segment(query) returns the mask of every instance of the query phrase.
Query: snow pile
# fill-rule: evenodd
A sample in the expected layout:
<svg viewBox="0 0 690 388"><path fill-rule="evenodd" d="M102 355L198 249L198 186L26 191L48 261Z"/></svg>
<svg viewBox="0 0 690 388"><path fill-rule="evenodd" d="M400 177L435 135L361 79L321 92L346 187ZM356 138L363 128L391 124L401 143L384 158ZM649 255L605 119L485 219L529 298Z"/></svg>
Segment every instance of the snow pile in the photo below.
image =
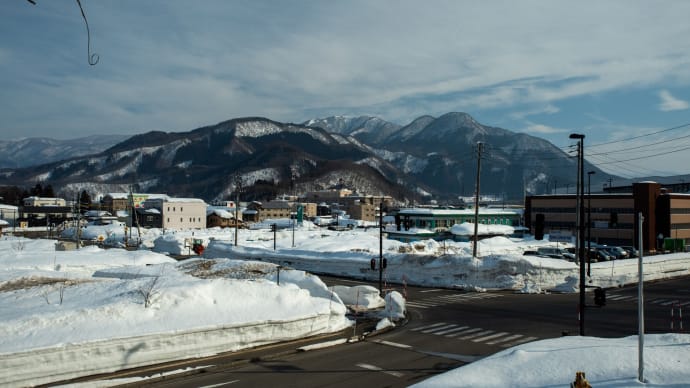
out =
<svg viewBox="0 0 690 388"><path fill-rule="evenodd" d="M645 335L643 384L638 381L638 336L613 339L590 337L564 337L533 342L517 346L492 355L486 358L426 380L412 386L418 388L463 387L566 387L574 380L576 371L584 371L587 379L593 387L676 387L687 386L690 381L690 370L687 366L687 361L690 357L690 334L655 334Z"/></svg>
<svg viewBox="0 0 690 388"><path fill-rule="evenodd" d="M61 379L174 360L180 357L196 357L341 330L350 326L343 303L319 278L301 271L282 268L270 263L223 259L194 259L178 262L158 253L89 247L71 251L55 251L55 240L1 239L0 246L0 336L0 384L49 382ZM134 349L137 343L147 345Z"/></svg>

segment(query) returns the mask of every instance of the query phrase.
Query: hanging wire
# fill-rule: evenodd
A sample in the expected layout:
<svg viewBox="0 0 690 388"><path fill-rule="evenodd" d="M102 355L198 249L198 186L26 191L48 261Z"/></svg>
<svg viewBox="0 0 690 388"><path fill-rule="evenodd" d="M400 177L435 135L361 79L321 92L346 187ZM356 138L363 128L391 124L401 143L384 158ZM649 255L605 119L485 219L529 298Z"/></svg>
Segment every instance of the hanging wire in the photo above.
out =
<svg viewBox="0 0 690 388"><path fill-rule="evenodd" d="M83 18L85 22L87 33L87 57L88 63L92 66L96 65L99 60L99 56L96 52L92 54L90 48L90 32L88 22L86 17L82 6L80 0L76 0L81 12Z"/></svg>

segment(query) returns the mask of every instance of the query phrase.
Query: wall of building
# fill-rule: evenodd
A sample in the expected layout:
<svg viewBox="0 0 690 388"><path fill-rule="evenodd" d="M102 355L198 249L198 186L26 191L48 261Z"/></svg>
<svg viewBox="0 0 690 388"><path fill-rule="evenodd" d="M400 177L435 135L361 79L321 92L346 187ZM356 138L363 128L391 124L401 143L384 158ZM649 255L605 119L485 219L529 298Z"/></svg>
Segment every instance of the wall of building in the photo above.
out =
<svg viewBox="0 0 690 388"><path fill-rule="evenodd" d="M163 228L168 229L183 229L206 228L206 209L207 205L202 201L167 201L162 203L161 210L163 222Z"/></svg>

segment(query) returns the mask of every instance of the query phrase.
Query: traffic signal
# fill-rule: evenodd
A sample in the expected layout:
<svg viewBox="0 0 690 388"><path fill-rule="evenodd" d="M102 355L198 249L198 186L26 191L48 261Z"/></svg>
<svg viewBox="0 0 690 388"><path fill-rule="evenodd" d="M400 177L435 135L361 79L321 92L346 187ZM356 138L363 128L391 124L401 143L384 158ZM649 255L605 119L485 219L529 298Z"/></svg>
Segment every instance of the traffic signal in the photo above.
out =
<svg viewBox="0 0 690 388"><path fill-rule="evenodd" d="M376 268L376 258L372 258L370 261L370 266L371 270L375 270Z"/></svg>
<svg viewBox="0 0 690 388"><path fill-rule="evenodd" d="M602 287L597 287L594 291L594 301L596 305L601 307L606 305L606 296L605 289L601 288Z"/></svg>
<svg viewBox="0 0 690 388"><path fill-rule="evenodd" d="M536 216L535 229L534 236L536 240L543 240L544 234L545 215L541 213L537 213Z"/></svg>
<svg viewBox="0 0 690 388"><path fill-rule="evenodd" d="M387 268L387 260L388 259L384 258L382 260L382 267L383 269Z"/></svg>
<svg viewBox="0 0 690 388"><path fill-rule="evenodd" d="M275 232L277 228L277 224L271 224L270 227L272 229L269 229L273 232Z"/></svg>

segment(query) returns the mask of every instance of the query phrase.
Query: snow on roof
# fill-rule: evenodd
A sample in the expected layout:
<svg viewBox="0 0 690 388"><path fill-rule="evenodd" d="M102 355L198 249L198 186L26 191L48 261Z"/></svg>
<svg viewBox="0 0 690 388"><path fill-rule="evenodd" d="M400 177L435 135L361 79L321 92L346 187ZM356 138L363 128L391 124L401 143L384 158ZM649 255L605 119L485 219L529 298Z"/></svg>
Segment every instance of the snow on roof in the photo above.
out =
<svg viewBox="0 0 690 388"><path fill-rule="evenodd" d="M0 226L9 226L9 222L0 219Z"/></svg>
<svg viewBox="0 0 690 388"><path fill-rule="evenodd" d="M234 218L234 214L227 210L215 208L211 208L207 209L207 216L214 214L222 218L227 218L225 219Z"/></svg>
<svg viewBox="0 0 690 388"><path fill-rule="evenodd" d="M416 215L439 216L468 215L474 215L475 211L474 209L445 209L423 208L406 208L398 211L399 214L404 215ZM480 207L478 212L480 215L495 214L521 214L523 209L501 209L491 208L489 209Z"/></svg>
<svg viewBox="0 0 690 388"><path fill-rule="evenodd" d="M158 194L136 193L132 193L132 196L137 197L146 196L148 200L149 199L164 199L170 197L166 194ZM130 195L130 193L109 193L105 196L109 196L114 199L128 199Z"/></svg>
<svg viewBox="0 0 690 388"><path fill-rule="evenodd" d="M514 233L514 229L512 226L495 224L478 224L477 231L478 235L509 235ZM456 224L451 227L451 232L455 235L465 236L474 235L474 224L472 223L465 222L461 224Z"/></svg>
<svg viewBox="0 0 690 388"><path fill-rule="evenodd" d="M167 202L173 202L180 203L178 202L197 203L205 203L205 201L201 199L197 198L180 198L168 197L163 199Z"/></svg>

